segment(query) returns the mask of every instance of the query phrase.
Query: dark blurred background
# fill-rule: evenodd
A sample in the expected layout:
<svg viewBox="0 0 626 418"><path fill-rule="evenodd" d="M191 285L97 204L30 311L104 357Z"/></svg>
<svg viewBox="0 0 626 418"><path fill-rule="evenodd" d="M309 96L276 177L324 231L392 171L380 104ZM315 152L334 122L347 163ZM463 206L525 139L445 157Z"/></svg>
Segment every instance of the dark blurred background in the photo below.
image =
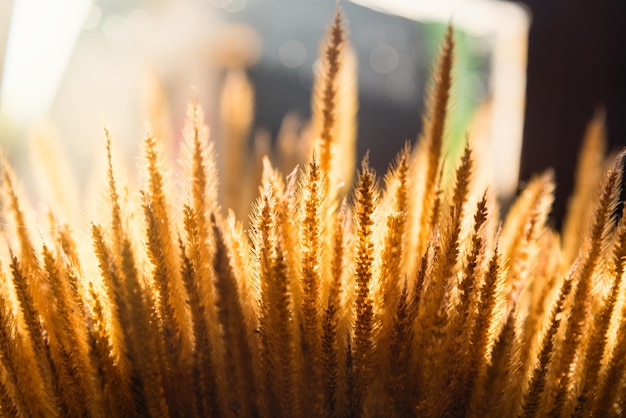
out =
<svg viewBox="0 0 626 418"><path fill-rule="evenodd" d="M606 110L607 136L610 150L617 150L626 145L626 2L621 0L522 0L533 14L529 37L526 105L520 180L528 180L533 174L550 167L555 167L557 186L553 216L556 226L560 225L573 184L573 172L584 131L597 106L603 105Z"/></svg>
<svg viewBox="0 0 626 418"><path fill-rule="evenodd" d="M101 134L101 123L105 120L134 156L136 139L143 137L142 90L147 68L156 73L172 110L171 130L178 138L192 84L201 98L217 97L223 68L213 51L216 43L225 42L219 31L221 23L244 21L256 29L263 45L259 60L247 69L256 93L255 125L276 135L285 113L295 110L305 118L309 117L313 69L319 53L319 42L331 19L336 3L331 0L123 0L75 0L90 9L83 25L75 27L78 38L55 96L47 98L50 108L30 117L34 120L50 117L64 141L71 161L79 161L83 171L88 171ZM552 222L559 228L571 191L574 168L585 128L598 106L605 107L609 150L616 151L626 143L626 0L518 0L530 11L531 21L528 40L526 94L520 174L522 182L551 166L555 169L557 186ZM406 139L414 140L420 131L425 89L448 16L439 20L438 26L426 24L415 25L411 20L365 8L352 1L342 0L359 67L358 159L370 149L370 161L382 173ZM457 63L465 63L454 84L461 93L454 100L453 116L463 115L458 124L462 140L467 129L474 105L490 97L491 82L480 75L489 74L491 38L475 39L458 34ZM0 1L0 80L2 69L13 0ZM3 143L3 149L15 147L14 155L25 154L26 122L11 144ZM216 129L216 102L204 99L209 124ZM28 26L27 32L45 39L51 35ZM29 19L42 14L32 1L22 1L31 4ZM381 5L415 4L391 0L380 0ZM470 51L474 59L463 59L463 51ZM0 140L6 140L8 129L2 128ZM50 66L38 66L47 74ZM473 16L480 16L480 11L472 10ZM48 30L55 32L53 23Z"/></svg>
<svg viewBox="0 0 626 418"><path fill-rule="evenodd" d="M516 2L526 5L531 15L528 48L526 99L522 152L519 178L522 183L547 168L555 168L557 187L551 223L558 228L561 223L573 185L573 178L579 150L586 126L598 107L603 106L606 111L608 150L615 151L626 145L626 0L523 0ZM358 159L368 148L373 156L373 164L383 169L399 147L395 142L413 138L421 130L420 121L415 117L423 111L423 86L418 86L401 104L371 90L372 84L360 79L360 93ZM290 108L306 112L310 92L303 89L301 96L286 100L282 109L276 109L276 95L263 94L263 89L280 84L293 93L298 91L298 80L294 79L293 88L287 85L283 73L280 83L267 82L253 69L251 74L257 89L259 103L272 102L273 106L260 106L256 109L272 109L280 113ZM367 21L373 13L346 2L342 4L352 22L351 29L357 45L366 50L367 45L359 41L360 31L371 32L373 27L383 27L390 18L383 16L374 17L376 26ZM419 79L428 79L430 63L425 64L418 61ZM405 24L404 19L394 18L393 25L398 28ZM283 37L285 28L290 26L289 22L278 22ZM272 119L261 111L257 116L261 120ZM369 66L359 65L361 78ZM326 23L322 15L310 20ZM332 6L326 5L326 10L319 14L330 13ZM411 38L420 40L424 35L416 34ZM414 48L425 50L424 45L416 44ZM397 121L393 123L379 123L382 121Z"/></svg>

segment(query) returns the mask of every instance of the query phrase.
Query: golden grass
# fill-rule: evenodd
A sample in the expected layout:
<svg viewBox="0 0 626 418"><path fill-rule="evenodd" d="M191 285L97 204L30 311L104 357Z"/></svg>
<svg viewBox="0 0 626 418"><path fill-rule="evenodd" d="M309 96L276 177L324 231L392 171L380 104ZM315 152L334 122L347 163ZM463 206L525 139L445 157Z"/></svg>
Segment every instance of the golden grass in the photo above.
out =
<svg viewBox="0 0 626 418"><path fill-rule="evenodd" d="M228 172L223 188L218 187L216 155L200 107L193 101L188 108L179 196L167 189L169 170L156 137L148 133L144 142L144 184L139 193L120 189L112 161L113 143L105 129L107 166L106 213L81 234L50 214L50 227L34 234L10 167L3 161L3 247L0 272L0 412L2 416L37 417L151 417L448 416L620 416L626 411L626 303L623 277L626 260L626 228L620 196L626 153L619 154L603 179L599 169L605 164L601 114L592 121L581 157L576 190L561 239L547 224L555 186L550 171L531 180L502 221L492 192L475 186L475 161L469 145L459 161L444 161L446 120L454 54L454 34L451 26L445 37L429 101L424 134L415 146L407 142L381 182L365 157L353 186L338 167L354 160L355 85L348 50L348 34L338 11L323 47L323 66L316 82L312 128L315 147L303 169L285 176L264 159L258 198L252 206L248 231L232 210L226 216L217 200L220 189L224 206L240 213L248 185L237 184L239 172ZM240 170L246 164L241 153L251 120L252 93L242 73L229 75L222 99L224 133L233 148L225 153L226 163ZM287 120L279 147L286 151L280 163L297 160L294 141L303 135ZM442 177L444 164L457 167L450 181Z"/></svg>

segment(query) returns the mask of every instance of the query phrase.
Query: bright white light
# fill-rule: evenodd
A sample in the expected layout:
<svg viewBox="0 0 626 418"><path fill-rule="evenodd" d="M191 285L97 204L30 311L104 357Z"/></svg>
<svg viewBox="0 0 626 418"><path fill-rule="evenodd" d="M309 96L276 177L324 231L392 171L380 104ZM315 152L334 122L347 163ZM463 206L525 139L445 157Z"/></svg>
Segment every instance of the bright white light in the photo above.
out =
<svg viewBox="0 0 626 418"><path fill-rule="evenodd" d="M527 29L529 21L527 12L517 4L491 0L396 0L392 1L370 0L351 0L354 2L375 9L396 14L411 19L426 21L442 22L446 23L450 21L456 26L477 36L488 35L494 32L516 32Z"/></svg>
<svg viewBox="0 0 626 418"><path fill-rule="evenodd" d="M49 108L53 100L68 61L88 12L92 0L15 0L10 26L3 78L0 93L0 115L19 123L28 123L41 117Z"/></svg>
<svg viewBox="0 0 626 418"><path fill-rule="evenodd" d="M92 30L98 27L101 22L102 18L102 13L101 9L97 5L93 4L89 9L83 25L83 30Z"/></svg>
<svg viewBox="0 0 626 418"><path fill-rule="evenodd" d="M103 34L106 39L111 42L119 43L125 41L129 34L129 27L128 18L124 16L115 14L111 14L103 20L102 28Z"/></svg>

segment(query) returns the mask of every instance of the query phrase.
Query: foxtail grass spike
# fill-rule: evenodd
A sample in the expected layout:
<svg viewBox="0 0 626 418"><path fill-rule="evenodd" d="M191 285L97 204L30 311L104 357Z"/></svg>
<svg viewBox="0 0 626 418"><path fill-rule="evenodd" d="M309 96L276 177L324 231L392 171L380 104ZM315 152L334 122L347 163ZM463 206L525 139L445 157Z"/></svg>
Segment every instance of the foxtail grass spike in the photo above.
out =
<svg viewBox="0 0 626 418"><path fill-rule="evenodd" d="M626 303L625 298L626 224L622 191L626 150L612 164L605 159L602 111L590 123L579 162L577 183L562 232L555 229L549 217L556 185L551 170L532 178L501 218L497 188L484 183L482 150L468 146L456 161L447 137L453 94L454 32L450 24L445 34L424 116L424 129L416 144L405 143L380 183L367 155L354 174L357 99L356 55L349 41L344 14L338 6L322 49L321 65L314 79L311 122L285 117L280 140L255 124L253 88L243 68L229 68L224 74L218 120L211 136L197 97L192 98L182 127L180 164L172 165L174 153L166 111L150 113L156 134L145 137L138 189L115 157L115 139L105 127L100 189L89 183L89 194L104 196L97 213L78 215L70 208L93 207L88 200L32 211L8 162L1 156L0 241L0 416L27 418L68 417L244 417L248 418L361 417L622 416L626 407ZM33 202L65 200L72 182L62 194ZM37 176L40 188L49 183ZM45 162L57 168L62 161Z"/></svg>

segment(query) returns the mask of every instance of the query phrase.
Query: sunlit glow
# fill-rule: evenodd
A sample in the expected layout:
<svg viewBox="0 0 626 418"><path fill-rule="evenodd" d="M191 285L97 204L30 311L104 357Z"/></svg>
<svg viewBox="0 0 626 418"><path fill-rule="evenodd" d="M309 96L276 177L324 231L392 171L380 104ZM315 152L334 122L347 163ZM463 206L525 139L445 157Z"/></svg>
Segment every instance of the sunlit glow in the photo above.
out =
<svg viewBox="0 0 626 418"><path fill-rule="evenodd" d="M3 77L0 96L0 115L19 123L26 123L37 119L47 111L52 102L77 38L81 30L92 0L15 0L9 33Z"/></svg>
<svg viewBox="0 0 626 418"><path fill-rule="evenodd" d="M83 25L83 29L87 30L91 30L97 28L101 22L102 18L102 10L96 4L92 4L88 12L85 20Z"/></svg>

